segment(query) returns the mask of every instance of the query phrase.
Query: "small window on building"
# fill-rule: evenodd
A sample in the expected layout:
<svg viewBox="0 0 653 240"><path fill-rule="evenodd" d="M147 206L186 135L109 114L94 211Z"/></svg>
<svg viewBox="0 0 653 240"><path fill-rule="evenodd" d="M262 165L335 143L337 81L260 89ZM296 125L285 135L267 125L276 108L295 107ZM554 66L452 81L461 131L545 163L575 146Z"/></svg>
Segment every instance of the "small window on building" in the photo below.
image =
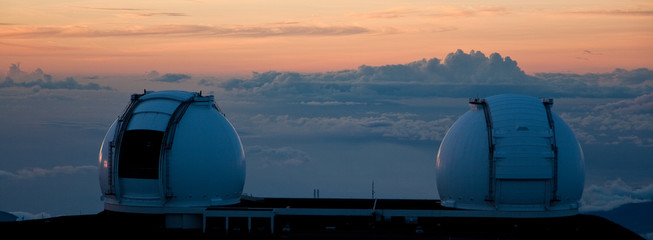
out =
<svg viewBox="0 0 653 240"><path fill-rule="evenodd" d="M118 176L122 178L158 179L159 171L159 158L162 140L164 133L165 132L149 130L131 130L124 133L121 146L118 166L119 166Z"/></svg>

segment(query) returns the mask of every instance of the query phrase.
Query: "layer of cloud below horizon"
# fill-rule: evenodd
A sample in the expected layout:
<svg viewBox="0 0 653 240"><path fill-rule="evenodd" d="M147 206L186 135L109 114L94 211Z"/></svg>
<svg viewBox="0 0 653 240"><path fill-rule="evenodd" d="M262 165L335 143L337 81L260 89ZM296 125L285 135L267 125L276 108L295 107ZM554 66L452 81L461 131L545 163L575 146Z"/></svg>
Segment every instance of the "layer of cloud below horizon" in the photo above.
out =
<svg viewBox="0 0 653 240"><path fill-rule="evenodd" d="M256 73L250 78L236 78L215 82L202 79L197 83L191 74L159 74L155 71L145 76L145 82L152 84L166 84L171 87L196 84L230 94L222 98L256 101L273 99L308 107L366 107L385 102L415 98L449 96L456 97L485 96L512 90L528 95L560 97L619 98L578 111L563 112L561 116L572 127L583 144L604 144L611 145L624 144L640 148L653 148L653 107L650 103L653 96L653 71L646 69L625 70L621 68L609 73L583 74L542 73L531 76L521 71L514 60L495 53L488 56L476 51L468 53L458 51L448 55L445 60L432 59L403 64L373 67L364 65L357 69L320 73L275 72ZM268 137L304 138L317 135L321 137L381 139L398 142L407 141L437 142L441 140L446 130L458 116L425 116L408 112L400 112L396 110L385 112L359 112L355 115L348 112L318 116L306 116L299 112L248 113L242 116L240 128L247 138L254 132ZM612 209L624 203L647 201L653 199L650 195L642 195L650 186L635 189L622 182L612 180L604 185L591 185L587 187L582 209L588 211ZM105 90L110 88L94 84L82 84L72 79L60 81L38 69L31 73L24 72L14 64L0 88L28 88L24 91L45 89ZM296 167L311 163L313 157L301 147L279 146L273 147L258 143L248 148L248 157L266 167ZM17 181L42 177L87 173L96 168L91 166L64 166L51 168L28 168L12 172L0 170L0 177ZM68 122L45 121L49 127L57 127ZM609 189L623 189L618 192Z"/></svg>

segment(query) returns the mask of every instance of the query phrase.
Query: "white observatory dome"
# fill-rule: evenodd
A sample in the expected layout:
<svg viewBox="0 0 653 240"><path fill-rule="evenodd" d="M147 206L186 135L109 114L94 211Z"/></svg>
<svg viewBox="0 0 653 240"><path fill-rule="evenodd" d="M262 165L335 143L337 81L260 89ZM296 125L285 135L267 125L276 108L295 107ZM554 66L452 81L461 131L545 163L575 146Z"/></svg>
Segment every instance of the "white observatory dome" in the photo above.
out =
<svg viewBox="0 0 653 240"><path fill-rule="evenodd" d="M553 99L539 99L523 95L505 94L482 99L474 98L469 101L471 109L460 117L449 129L441 144L437 158L436 173L437 186L442 206L475 210L524 211L578 210L584 184L584 163L582 150L572 130L560 117L551 111Z"/></svg>
<svg viewBox="0 0 653 240"><path fill-rule="evenodd" d="M99 155L99 175L101 189L107 210L128 212L148 210L157 213L167 213L180 208L204 207L234 204L239 202L245 179L245 161L243 148L238 135L232 126L215 104L213 96L201 96L201 94L181 91L147 91L142 94L134 94L124 112L113 124L105 136Z"/></svg>

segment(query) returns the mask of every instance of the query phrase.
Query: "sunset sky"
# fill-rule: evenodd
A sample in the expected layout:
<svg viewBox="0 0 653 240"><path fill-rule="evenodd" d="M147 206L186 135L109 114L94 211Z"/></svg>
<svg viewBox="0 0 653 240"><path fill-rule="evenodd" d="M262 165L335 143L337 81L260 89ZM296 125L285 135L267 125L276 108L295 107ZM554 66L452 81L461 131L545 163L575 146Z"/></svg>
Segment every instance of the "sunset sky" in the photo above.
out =
<svg viewBox="0 0 653 240"><path fill-rule="evenodd" d="M453 123L469 109L469 98L511 93L556 99L553 109L573 130L583 148L585 159L585 188L580 211L610 211L626 205L653 201L653 44L653 0L514 1L338 0L324 1L288 0L266 1L170 0L124 1L24 0L0 2L0 209L26 219L75 214L93 214L103 210L97 172L99 147L110 126L123 111L132 94L145 91L182 90L212 95L240 136L248 159L244 193L262 197L310 197L317 188L325 198L369 198L373 181L377 198L439 199L434 169L440 143ZM653 227L638 231L653 240Z"/></svg>
<svg viewBox="0 0 653 240"><path fill-rule="evenodd" d="M271 1L221 1L199 0L127 1L25 0L0 3L0 68L21 62L23 70L30 71L40 68L49 73L70 74L140 74L152 71L203 74L248 74L253 71L288 71L311 72L353 69L361 65L375 66L410 62L426 58L442 58L458 49L500 53L515 60L527 74L542 72L585 73L590 72L609 72L617 68L653 68L653 2L644 0L613 1L609 0L563 1L559 0L539 2L503 0L499 1L298 1L289 0Z"/></svg>

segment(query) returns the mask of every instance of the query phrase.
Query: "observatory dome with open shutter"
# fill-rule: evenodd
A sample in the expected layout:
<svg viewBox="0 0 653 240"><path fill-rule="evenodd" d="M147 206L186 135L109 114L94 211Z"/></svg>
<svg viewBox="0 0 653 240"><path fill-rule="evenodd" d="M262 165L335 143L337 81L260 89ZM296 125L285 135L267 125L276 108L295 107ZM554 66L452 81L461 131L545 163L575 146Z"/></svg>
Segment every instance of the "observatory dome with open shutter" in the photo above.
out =
<svg viewBox="0 0 653 240"><path fill-rule="evenodd" d="M462 209L512 211L544 211L567 210L571 212L577 211L584 184L584 163L582 150L572 130L560 117L551 111L553 99L539 99L528 96L512 94L503 94L482 99L474 98L469 101L471 109L460 117L450 128L441 143L437 157L436 172L437 188L443 206Z"/></svg>
<svg viewBox="0 0 653 240"><path fill-rule="evenodd" d="M245 161L243 148L237 132L214 102L214 97L183 91L147 91L142 94L134 94L124 112L112 125L104 138L99 155L99 178L106 210L125 212L137 212L166 213L179 211L184 208L218 206L239 203L245 179Z"/></svg>

